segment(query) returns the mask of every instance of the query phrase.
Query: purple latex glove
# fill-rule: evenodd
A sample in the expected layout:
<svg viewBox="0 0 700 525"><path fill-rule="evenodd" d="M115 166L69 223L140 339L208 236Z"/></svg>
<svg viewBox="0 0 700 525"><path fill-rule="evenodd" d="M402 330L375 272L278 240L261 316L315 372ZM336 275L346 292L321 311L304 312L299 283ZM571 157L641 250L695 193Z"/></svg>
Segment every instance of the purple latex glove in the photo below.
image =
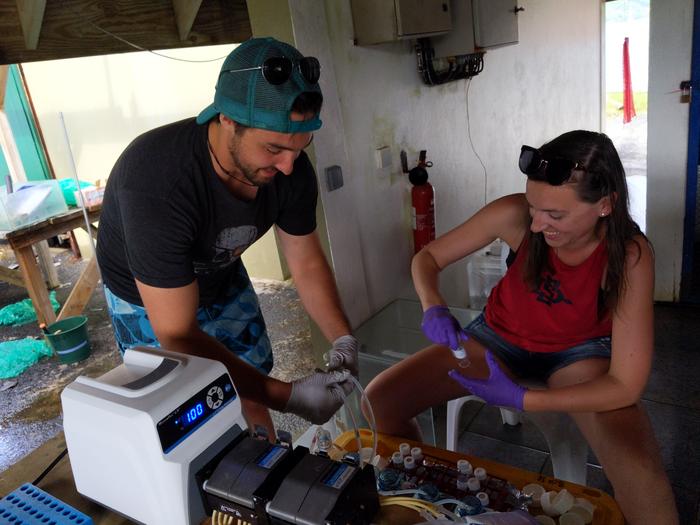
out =
<svg viewBox="0 0 700 525"><path fill-rule="evenodd" d="M425 335L434 343L445 345L452 349L460 348L462 340L467 340L468 336L461 327L458 321L451 314L448 307L443 305L436 305L430 307L424 312L421 327Z"/></svg>
<svg viewBox="0 0 700 525"><path fill-rule="evenodd" d="M465 377L456 370L449 370L448 375L462 386L474 394L483 399L486 403L498 406L515 408L522 411L524 396L527 389L524 387L514 382L507 376L503 372L490 351L487 351L485 357L490 372L488 380L473 379Z"/></svg>

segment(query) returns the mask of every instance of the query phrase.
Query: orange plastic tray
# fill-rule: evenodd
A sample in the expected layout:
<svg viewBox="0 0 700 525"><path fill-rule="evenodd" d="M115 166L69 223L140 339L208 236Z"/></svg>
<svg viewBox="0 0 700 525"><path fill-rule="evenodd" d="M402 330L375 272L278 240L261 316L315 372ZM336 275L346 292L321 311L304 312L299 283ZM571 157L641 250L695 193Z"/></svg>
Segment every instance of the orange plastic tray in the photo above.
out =
<svg viewBox="0 0 700 525"><path fill-rule="evenodd" d="M624 519L618 505L611 496L597 489L561 480L466 454L457 453L433 447L422 443L382 434L378 434L377 453L385 459L389 459L392 453L399 449L399 444L405 442L422 448L423 454L455 465L459 459L466 459L475 467L482 467L495 476L506 480L519 489L530 483L538 483L546 489L559 491L565 488L576 497L581 497L586 499L596 506L592 525L624 525ZM338 436L334 445L347 452L357 451L357 442L354 431L348 431ZM360 436L363 447L371 447L373 442L371 430L360 429ZM411 523L409 520L403 523Z"/></svg>

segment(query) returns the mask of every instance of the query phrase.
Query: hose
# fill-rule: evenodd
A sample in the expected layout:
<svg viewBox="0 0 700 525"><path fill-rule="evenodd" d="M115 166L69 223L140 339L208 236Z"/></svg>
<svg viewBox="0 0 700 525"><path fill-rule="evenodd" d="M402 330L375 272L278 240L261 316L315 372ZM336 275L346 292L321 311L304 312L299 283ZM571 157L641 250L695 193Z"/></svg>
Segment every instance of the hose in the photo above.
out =
<svg viewBox="0 0 700 525"><path fill-rule="evenodd" d="M361 404L363 400L366 405L368 411L369 419L370 419L369 423L373 438L371 461L375 458L377 454L378 440L376 428L376 423L373 411L371 405L364 389L357 378L351 375L350 378L358 390L361 394Z"/></svg>

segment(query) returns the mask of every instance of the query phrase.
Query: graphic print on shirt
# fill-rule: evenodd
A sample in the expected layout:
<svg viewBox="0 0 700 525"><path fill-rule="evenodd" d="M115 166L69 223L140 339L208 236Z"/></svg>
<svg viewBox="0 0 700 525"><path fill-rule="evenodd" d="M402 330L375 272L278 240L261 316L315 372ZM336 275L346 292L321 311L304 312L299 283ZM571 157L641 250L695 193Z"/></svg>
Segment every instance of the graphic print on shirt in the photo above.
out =
<svg viewBox="0 0 700 525"><path fill-rule="evenodd" d="M218 234L215 243L213 247L214 255L211 261L194 261L193 266L195 274L206 274L226 267L238 260L240 256L257 238L257 226L249 225L226 228Z"/></svg>
<svg viewBox="0 0 700 525"><path fill-rule="evenodd" d="M540 280L538 288L534 293L537 295L537 301L541 302L549 306L563 302L566 304L574 304L570 300L565 297L563 292L560 287L562 282L549 273L544 273L543 277Z"/></svg>

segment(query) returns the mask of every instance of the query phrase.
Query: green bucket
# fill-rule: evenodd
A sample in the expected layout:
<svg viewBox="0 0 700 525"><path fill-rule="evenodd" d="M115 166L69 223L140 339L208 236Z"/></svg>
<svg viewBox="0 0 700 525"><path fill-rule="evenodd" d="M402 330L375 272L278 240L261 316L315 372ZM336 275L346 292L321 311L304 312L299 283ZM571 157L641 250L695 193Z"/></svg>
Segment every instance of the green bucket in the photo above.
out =
<svg viewBox="0 0 700 525"><path fill-rule="evenodd" d="M88 338L87 323L87 317L83 316L73 316L51 324L47 328L47 332L45 336L46 341L58 357L61 363L73 363L84 359L89 356L91 350Z"/></svg>

